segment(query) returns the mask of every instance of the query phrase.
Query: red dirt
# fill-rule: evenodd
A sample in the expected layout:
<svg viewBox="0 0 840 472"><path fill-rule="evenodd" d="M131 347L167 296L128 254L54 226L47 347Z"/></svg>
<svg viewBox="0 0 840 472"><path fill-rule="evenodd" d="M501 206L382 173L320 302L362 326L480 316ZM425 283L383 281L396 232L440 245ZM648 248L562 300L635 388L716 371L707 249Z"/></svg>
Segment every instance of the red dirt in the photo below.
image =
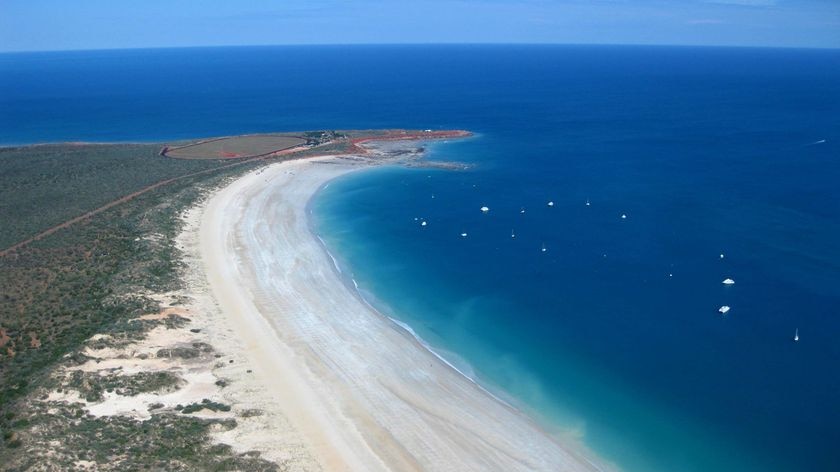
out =
<svg viewBox="0 0 840 472"><path fill-rule="evenodd" d="M173 147L167 145L162 148L159 154L162 156L177 159L208 159L206 158L191 157L181 156L182 157L169 155L169 151L176 151L182 149L189 148L203 144L235 138L253 136L260 136L258 135L244 135L240 136L232 136L212 138L194 142L184 145ZM300 143L298 146L282 148L258 154L245 154L221 150L218 151L215 158L222 159L249 158L253 158L269 156L273 154L300 146ZM298 136L286 136L292 138L299 139L302 143L306 142L306 139Z"/></svg>
<svg viewBox="0 0 840 472"><path fill-rule="evenodd" d="M427 131L415 132L411 133L403 130L388 130L385 135L377 136L355 138L351 140L352 149L363 153L368 152L360 144L373 141L391 141L414 140L427 140L436 139L459 138L469 137L473 134L468 131L461 130Z"/></svg>

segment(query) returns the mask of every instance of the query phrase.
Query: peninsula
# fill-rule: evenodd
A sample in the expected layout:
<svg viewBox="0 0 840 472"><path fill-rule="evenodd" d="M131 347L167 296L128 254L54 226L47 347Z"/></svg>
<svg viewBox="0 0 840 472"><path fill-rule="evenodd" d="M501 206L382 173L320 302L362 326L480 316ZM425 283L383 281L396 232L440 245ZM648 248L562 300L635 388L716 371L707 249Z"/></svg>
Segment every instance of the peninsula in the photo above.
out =
<svg viewBox="0 0 840 472"><path fill-rule="evenodd" d="M171 467L175 464L204 468L227 463L244 470L570 470L603 470L579 444L549 435L520 411L498 400L425 347L409 331L374 310L346 284L307 222L307 202L332 179L376 165L423 165L423 141L467 137L468 131L376 131L288 133L231 137L160 146L144 163L177 171L156 182L120 186L126 193L106 202L85 194L82 204L57 213L68 217L45 228L31 222L28 235L2 249L0 261L3 265L4 308L34 307L35 318L21 322L5 316L0 322L3 357L4 432L11 447L6 462L22 469L32 459L62 467L113 469L132 466ZM38 284L36 273L54 272L54 283L96 287L85 302L111 307L85 319L51 317L50 304L77 304L73 297L51 298L55 285ZM9 162L26 153L45 153L59 160L68 150L89 149L104 155L143 145L98 145L76 144L5 149ZM67 267L80 268L93 279L67 276ZM35 292L28 299L23 295L26 282ZM78 192L68 192L68 203L79 200Z"/></svg>

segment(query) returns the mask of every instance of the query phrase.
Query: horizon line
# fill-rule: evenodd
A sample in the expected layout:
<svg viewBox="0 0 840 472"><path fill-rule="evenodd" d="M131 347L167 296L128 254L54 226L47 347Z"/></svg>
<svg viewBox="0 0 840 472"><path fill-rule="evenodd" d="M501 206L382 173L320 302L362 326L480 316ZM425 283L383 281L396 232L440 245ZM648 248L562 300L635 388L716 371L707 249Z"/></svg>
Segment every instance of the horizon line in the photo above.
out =
<svg viewBox="0 0 840 472"><path fill-rule="evenodd" d="M827 51L840 50L840 47L828 46L800 46L748 45L684 44L650 43L579 43L547 42L405 42L383 43L361 43L295 43L273 44L245 44L211 45L165 46L145 46L59 49L28 49L0 51L0 55L7 54L76 52L133 51L148 50L197 49L295 47L326 47L415 46L575 46L630 47L648 47L730 49L773 49L796 50L822 50Z"/></svg>

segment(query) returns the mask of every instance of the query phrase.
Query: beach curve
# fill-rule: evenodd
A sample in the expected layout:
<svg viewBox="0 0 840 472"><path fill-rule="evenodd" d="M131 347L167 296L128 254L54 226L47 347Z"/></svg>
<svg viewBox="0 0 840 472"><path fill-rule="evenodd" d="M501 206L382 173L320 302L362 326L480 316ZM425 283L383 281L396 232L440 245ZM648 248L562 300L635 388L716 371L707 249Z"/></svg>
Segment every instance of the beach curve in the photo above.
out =
<svg viewBox="0 0 840 472"><path fill-rule="evenodd" d="M306 212L310 198L332 179L369 166L369 161L323 157L281 162L238 179L211 197L204 205L199 221L198 250L211 294L235 335L241 340L258 382L278 400L274 403L306 441L313 456L324 470L556 470L579 471L604 470L587 451L546 434L533 420L495 398L424 347L410 332L372 309L343 283L328 254L309 228Z"/></svg>

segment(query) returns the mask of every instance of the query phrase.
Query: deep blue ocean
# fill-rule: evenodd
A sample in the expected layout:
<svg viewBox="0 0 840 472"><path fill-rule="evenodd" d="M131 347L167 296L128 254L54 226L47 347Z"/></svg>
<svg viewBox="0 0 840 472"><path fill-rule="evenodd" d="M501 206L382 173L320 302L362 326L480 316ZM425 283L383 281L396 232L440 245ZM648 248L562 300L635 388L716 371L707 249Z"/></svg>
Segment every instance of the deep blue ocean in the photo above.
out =
<svg viewBox="0 0 840 472"><path fill-rule="evenodd" d="M399 127L473 130L475 138L429 145L429 158L471 163L467 171L384 168L348 176L329 186L315 201L315 227L361 287L389 315L408 323L421 337L491 389L533 414L553 432L579 439L599 455L629 471L840 471L840 51L662 47L550 46L324 46L0 54L0 144L64 141L156 141L262 131Z"/></svg>

